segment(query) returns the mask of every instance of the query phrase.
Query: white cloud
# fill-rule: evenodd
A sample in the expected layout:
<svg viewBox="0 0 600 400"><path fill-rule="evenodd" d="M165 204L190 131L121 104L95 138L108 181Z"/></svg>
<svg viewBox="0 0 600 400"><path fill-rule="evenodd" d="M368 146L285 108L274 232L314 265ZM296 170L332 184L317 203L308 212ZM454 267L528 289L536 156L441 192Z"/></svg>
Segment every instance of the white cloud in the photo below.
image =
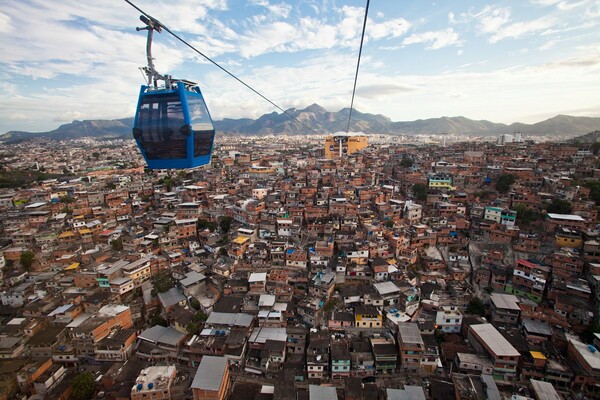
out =
<svg viewBox="0 0 600 400"><path fill-rule="evenodd" d="M556 20L551 17L543 17L529 21L512 23L502 27L491 36L489 40L492 44L507 38L517 38L536 32L543 31L551 27L556 25Z"/></svg>
<svg viewBox="0 0 600 400"><path fill-rule="evenodd" d="M550 6L558 3L562 1L560 0L531 0L531 3L537 5L546 6Z"/></svg>
<svg viewBox="0 0 600 400"><path fill-rule="evenodd" d="M253 0L249 3L252 5L266 8L272 15L273 17L278 18L288 18L289 14L292 9L291 5L283 2L275 4L270 3L268 0Z"/></svg>
<svg viewBox="0 0 600 400"><path fill-rule="evenodd" d="M455 24L456 22L455 14L453 12L449 12L448 15L448 20L450 24Z"/></svg>
<svg viewBox="0 0 600 400"><path fill-rule="evenodd" d="M14 29L12 25L11 17L1 12L0 13L0 33L5 33L10 31Z"/></svg>
<svg viewBox="0 0 600 400"><path fill-rule="evenodd" d="M480 32L485 34L494 33L498 32L510 19L510 9L506 8L498 7L486 6L482 11L474 16L480 20L479 27Z"/></svg>
<svg viewBox="0 0 600 400"><path fill-rule="evenodd" d="M557 26L558 22L556 18L549 16L544 16L527 21L511 22L511 10L507 8L491 6L486 6L482 11L471 16L479 20L478 29L479 33L489 36L488 41L491 43L496 43L504 39L511 38L519 38L537 32L542 32L550 28Z"/></svg>
<svg viewBox="0 0 600 400"><path fill-rule="evenodd" d="M379 23L369 19L367 22L367 29L366 36L378 40L376 39L389 38L387 37L395 38L403 35L409 30L411 26L410 22L402 18L398 18Z"/></svg>
<svg viewBox="0 0 600 400"><path fill-rule="evenodd" d="M402 41L403 45L406 45L422 43L427 43L428 45L425 49L432 50L439 49L450 46L459 46L463 43L458 33L451 28L449 28L443 31L432 31L420 33L414 33Z"/></svg>

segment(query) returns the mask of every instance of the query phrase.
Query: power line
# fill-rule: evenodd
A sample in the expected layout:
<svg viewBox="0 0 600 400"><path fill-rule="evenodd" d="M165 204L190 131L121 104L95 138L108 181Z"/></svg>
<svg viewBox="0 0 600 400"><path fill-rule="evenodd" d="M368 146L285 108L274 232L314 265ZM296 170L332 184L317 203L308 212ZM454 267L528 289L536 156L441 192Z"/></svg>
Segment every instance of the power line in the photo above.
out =
<svg viewBox="0 0 600 400"><path fill-rule="evenodd" d="M182 38L172 31L169 28L134 4L129 0L123 0L137 10L139 12L151 20L155 25L160 27L201 56L221 70L230 76L275 107L296 122L312 132L317 133L315 130L306 125L281 107L254 88L223 67ZM362 40L361 45L362 47Z"/></svg>
<svg viewBox="0 0 600 400"><path fill-rule="evenodd" d="M353 108L353 104L355 95L356 87L358 76L361 57L362 50L366 28L368 12L370 0L367 0L365 11L363 26L359 51L353 88L351 103L348 121L347 129L346 133L349 133L350 127Z"/></svg>

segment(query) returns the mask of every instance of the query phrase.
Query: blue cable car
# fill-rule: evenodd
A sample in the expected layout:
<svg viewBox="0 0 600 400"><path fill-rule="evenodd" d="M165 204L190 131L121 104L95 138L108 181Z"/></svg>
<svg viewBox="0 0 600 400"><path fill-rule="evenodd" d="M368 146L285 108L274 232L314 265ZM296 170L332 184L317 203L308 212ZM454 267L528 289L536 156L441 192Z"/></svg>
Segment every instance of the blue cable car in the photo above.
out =
<svg viewBox="0 0 600 400"><path fill-rule="evenodd" d="M155 90L150 86L142 86L134 122L133 135L150 169L177 169L198 167L210 163L215 131L212 121L201 92L198 86L190 86L190 82L176 81L171 89L159 89Z"/></svg>
<svg viewBox="0 0 600 400"><path fill-rule="evenodd" d="M151 51L153 31L161 31L161 24L156 20L141 16L140 18L147 26L137 30L148 30L147 51L148 66L143 69L148 78L148 85L141 86L133 127L133 135L150 169L182 169L202 166L210 163L215 133L215 129L200 88L194 83L186 80L174 79L168 75L161 75L155 70ZM159 85L159 80L164 83Z"/></svg>

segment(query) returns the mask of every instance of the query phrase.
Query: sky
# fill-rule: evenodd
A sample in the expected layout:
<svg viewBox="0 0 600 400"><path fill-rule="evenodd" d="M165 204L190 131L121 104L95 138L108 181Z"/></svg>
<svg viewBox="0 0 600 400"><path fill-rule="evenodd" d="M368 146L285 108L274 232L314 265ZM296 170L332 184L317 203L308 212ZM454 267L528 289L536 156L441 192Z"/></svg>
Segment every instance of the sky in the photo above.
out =
<svg viewBox="0 0 600 400"><path fill-rule="evenodd" d="M384 115L397 122L456 115L505 123L519 122L532 123L557 115L600 116L600 0L522 0L493 2L452 0L371 0L355 100L355 110ZM74 120L123 118L133 116L140 86L145 82L139 68L145 65L146 32L134 29L143 25L139 20L139 12L122 0L83 1L79 0L0 0L0 111L0 133L12 130L47 131ZM284 109L307 107L315 102L333 112L350 106L366 0L137 0L132 2ZM213 119L255 117L278 110L165 32L155 35L153 51L158 72L199 82Z"/></svg>

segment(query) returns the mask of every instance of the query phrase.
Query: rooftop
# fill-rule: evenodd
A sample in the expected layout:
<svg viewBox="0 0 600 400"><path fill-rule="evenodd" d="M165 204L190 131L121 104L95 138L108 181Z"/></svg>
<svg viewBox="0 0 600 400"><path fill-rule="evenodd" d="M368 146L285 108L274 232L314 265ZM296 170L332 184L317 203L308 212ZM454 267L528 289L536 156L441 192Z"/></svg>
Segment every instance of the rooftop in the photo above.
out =
<svg viewBox="0 0 600 400"><path fill-rule="evenodd" d="M211 391L218 391L221 385L227 366L228 361L225 357L205 356L202 359L194 377L191 387L193 389L199 389Z"/></svg>
<svg viewBox="0 0 600 400"><path fill-rule="evenodd" d="M495 356L510 356L517 357L521 355L500 333L492 324L479 324L477 325L472 325L471 329L485 344L493 352Z"/></svg>
<svg viewBox="0 0 600 400"><path fill-rule="evenodd" d="M176 374L176 366L153 366L141 370L136 380L136 384L132 388L132 393L137 392L144 392L160 390L164 390L168 388L171 380Z"/></svg>

